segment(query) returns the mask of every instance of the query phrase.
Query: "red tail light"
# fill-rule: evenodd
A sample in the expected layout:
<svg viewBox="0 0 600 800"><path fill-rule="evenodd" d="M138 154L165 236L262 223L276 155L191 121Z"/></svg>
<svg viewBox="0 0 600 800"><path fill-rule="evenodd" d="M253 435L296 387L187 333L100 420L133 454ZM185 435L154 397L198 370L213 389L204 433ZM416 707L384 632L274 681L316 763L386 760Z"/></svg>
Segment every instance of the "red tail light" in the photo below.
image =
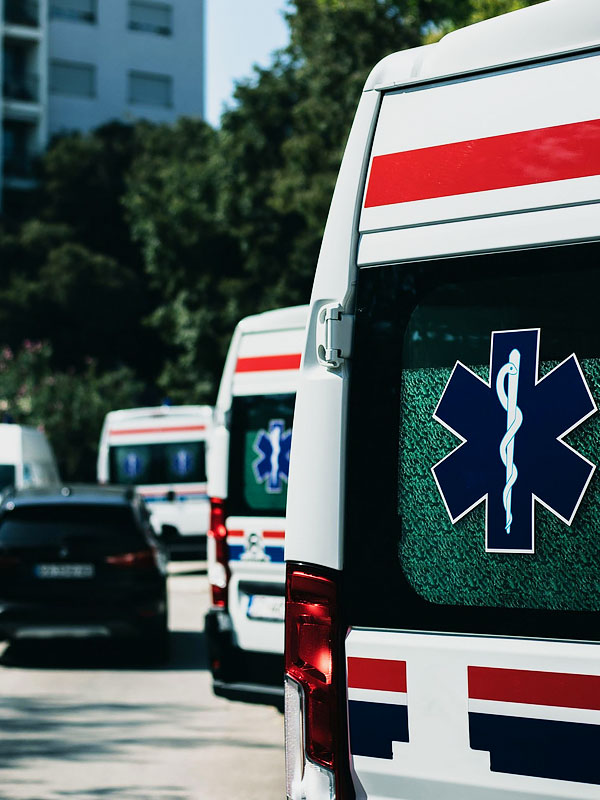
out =
<svg viewBox="0 0 600 800"><path fill-rule="evenodd" d="M213 607L227 608L227 591L230 574L228 561L227 530L225 526L225 514L224 501L219 498L211 498L211 507L210 528L208 532L208 544L209 578Z"/></svg>
<svg viewBox="0 0 600 800"><path fill-rule="evenodd" d="M151 568L157 566L156 553L151 549L132 552L106 557L106 563L112 566L123 568Z"/></svg>
<svg viewBox="0 0 600 800"><path fill-rule="evenodd" d="M285 655L286 677L291 688L290 697L294 695L293 680L300 695L300 709L304 765L298 769L298 764L288 764L289 797L303 796L299 783L304 783L303 776L312 763L324 768L321 774L325 786L329 774L331 782L330 794L322 795L340 798L349 798L347 777L348 753L344 706L345 671L342 657L343 640L337 616L338 587L336 574L329 570L288 564L286 584L286 650Z"/></svg>
<svg viewBox="0 0 600 800"><path fill-rule="evenodd" d="M0 569L9 569L16 566L22 562L18 557L5 555L0 555Z"/></svg>

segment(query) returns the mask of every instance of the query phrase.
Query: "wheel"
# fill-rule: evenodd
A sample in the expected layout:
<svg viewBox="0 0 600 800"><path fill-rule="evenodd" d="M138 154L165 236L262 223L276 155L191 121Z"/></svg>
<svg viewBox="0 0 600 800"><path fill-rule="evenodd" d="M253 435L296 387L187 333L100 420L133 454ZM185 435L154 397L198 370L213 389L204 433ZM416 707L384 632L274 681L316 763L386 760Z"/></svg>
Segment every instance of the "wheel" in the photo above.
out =
<svg viewBox="0 0 600 800"><path fill-rule="evenodd" d="M152 664L161 665L168 663L170 657L171 643L170 632L165 620L165 622L151 631L145 631L142 636L141 645L140 649L145 662Z"/></svg>

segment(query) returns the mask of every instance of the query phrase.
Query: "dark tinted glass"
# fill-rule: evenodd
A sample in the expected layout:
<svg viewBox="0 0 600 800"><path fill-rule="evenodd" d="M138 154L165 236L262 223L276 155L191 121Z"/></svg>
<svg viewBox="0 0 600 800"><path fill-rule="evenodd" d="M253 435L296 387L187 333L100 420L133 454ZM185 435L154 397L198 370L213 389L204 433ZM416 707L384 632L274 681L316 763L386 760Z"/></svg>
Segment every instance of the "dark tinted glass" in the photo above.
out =
<svg viewBox="0 0 600 800"><path fill-rule="evenodd" d="M110 482L118 484L137 485L202 482L206 481L205 450L205 441L188 442L110 446L109 458Z"/></svg>
<svg viewBox="0 0 600 800"><path fill-rule="evenodd" d="M20 507L5 513L0 521L0 547L20 547L52 545L84 540L106 543L139 544L144 542L142 531L136 526L132 510L127 507L110 507L90 504L86 505L55 506L57 505Z"/></svg>
<svg viewBox="0 0 600 800"><path fill-rule="evenodd" d="M0 489L15 485L15 466L6 464L0 464Z"/></svg>
<svg viewBox="0 0 600 800"><path fill-rule="evenodd" d="M242 515L284 515L287 501L287 485L295 394L237 397L233 399L231 418L231 446L230 455L228 513Z"/></svg>
<svg viewBox="0 0 600 800"><path fill-rule="evenodd" d="M540 379L575 352L593 399L600 401L600 327L597 322L597 298L600 287L598 243L365 269L359 279L350 414L347 533L347 557L352 622L369 626L547 636L598 638L595 612L600 609L600 480L595 472L570 527L540 503L535 504L535 553L486 552L485 540L485 505L479 503L453 524L431 469L460 445L460 439L433 417L457 360L488 386L491 332L540 329L539 374ZM568 444L595 465L600 451L600 414L594 414L565 437ZM496 445L490 455L503 469Z"/></svg>

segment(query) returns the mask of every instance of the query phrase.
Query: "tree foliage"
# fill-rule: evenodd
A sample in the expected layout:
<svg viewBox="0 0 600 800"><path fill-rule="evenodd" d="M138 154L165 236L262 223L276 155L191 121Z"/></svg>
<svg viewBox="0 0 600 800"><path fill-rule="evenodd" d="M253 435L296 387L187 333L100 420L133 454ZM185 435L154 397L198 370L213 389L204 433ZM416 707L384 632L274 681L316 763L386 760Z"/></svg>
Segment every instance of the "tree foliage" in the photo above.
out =
<svg viewBox="0 0 600 800"><path fill-rule="evenodd" d="M112 408L156 402L168 396L175 402L213 402L232 330L240 317L270 308L307 302L329 204L350 125L364 81L374 64L390 52L432 41L451 29L540 1L536 0L288 0L289 45L274 56L269 68L256 68L250 79L240 82L217 130L198 119L181 119L173 125L109 123L88 134L73 133L54 139L40 163L39 185L26 220L5 216L0 229L0 345L9 356L0 357L0 395L18 419L45 425L58 451L66 478L93 476L93 457L103 414Z"/></svg>

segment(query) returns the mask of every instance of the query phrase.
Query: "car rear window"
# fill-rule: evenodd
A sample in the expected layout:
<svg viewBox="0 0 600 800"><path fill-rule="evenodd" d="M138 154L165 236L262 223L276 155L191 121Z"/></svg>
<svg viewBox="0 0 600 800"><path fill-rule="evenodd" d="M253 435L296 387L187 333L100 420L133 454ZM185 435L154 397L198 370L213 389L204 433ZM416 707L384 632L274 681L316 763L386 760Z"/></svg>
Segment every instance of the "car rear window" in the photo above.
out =
<svg viewBox="0 0 600 800"><path fill-rule="evenodd" d="M187 442L119 445L110 447L109 452L110 483L130 485L136 484L143 485L201 482L206 482L205 447L204 441Z"/></svg>
<svg viewBox="0 0 600 800"><path fill-rule="evenodd" d="M233 398L230 421L230 454L228 504L228 514L256 516L284 516L287 498L287 486L295 394L279 394L275 395L247 396Z"/></svg>
<svg viewBox="0 0 600 800"><path fill-rule="evenodd" d="M132 510L127 507L112 507L91 504L87 505L58 506L50 505L20 506L5 512L0 522L0 547L22 547L52 545L72 540L96 542L103 545L124 544L139 544L144 542L143 534L136 524Z"/></svg>
<svg viewBox="0 0 600 800"><path fill-rule="evenodd" d="M597 638L596 612L600 609L600 482L593 469L600 451L600 416L592 407L600 397L600 327L597 323L600 246L595 243L362 269L359 280L350 409L347 536L346 552L352 613L360 623L378 627ZM536 385L556 369L543 388L543 401L526 406L528 431L534 419L537 439L516 435L507 467L507 437L488 432L501 424L506 435L511 423L501 405L502 388L489 377L492 338L498 348L504 341L539 345L539 364L523 367L518 397L525 399L529 379L533 399ZM511 521L511 505L516 516L528 501L533 514L533 552L526 552ZM566 491L574 496L572 521L555 513ZM487 540L499 513L503 516L498 545ZM555 440L564 433L565 443L583 458L576 458ZM460 419L469 437L452 427L455 419ZM486 490L488 503L470 501ZM469 444L456 458L452 455L465 439ZM531 501L542 485L542 502ZM513 463L520 468L511 485ZM490 396L490 412L481 410ZM553 420L568 420L557 428Z"/></svg>

